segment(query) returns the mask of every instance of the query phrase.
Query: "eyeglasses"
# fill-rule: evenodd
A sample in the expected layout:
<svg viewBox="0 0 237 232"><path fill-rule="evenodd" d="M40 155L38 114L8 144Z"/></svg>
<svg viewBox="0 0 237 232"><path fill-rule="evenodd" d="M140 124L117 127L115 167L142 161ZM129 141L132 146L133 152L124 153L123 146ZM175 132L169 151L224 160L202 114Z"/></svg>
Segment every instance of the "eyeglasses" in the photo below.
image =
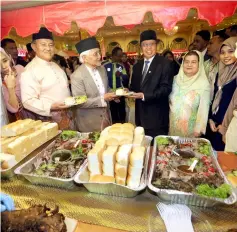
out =
<svg viewBox="0 0 237 232"><path fill-rule="evenodd" d="M152 47L156 45L156 43L154 42L152 43L143 43L141 44L143 48L144 47Z"/></svg>

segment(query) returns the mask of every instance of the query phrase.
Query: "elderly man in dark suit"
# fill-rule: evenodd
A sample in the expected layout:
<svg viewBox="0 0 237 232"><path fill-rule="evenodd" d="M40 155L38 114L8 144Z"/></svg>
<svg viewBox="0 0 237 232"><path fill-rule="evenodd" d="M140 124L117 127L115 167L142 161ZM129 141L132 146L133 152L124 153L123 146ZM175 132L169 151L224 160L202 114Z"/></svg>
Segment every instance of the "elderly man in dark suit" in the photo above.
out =
<svg viewBox="0 0 237 232"><path fill-rule="evenodd" d="M157 55L157 42L156 33L152 30L148 30L141 33L140 38L140 42L143 54L145 59L139 61L134 65L130 89L135 92L132 97L136 99L135 106L135 117L136 125L144 127L146 135L154 137L158 135L167 135L169 126L169 95L172 89L173 76L172 65L168 60L161 56Z"/></svg>

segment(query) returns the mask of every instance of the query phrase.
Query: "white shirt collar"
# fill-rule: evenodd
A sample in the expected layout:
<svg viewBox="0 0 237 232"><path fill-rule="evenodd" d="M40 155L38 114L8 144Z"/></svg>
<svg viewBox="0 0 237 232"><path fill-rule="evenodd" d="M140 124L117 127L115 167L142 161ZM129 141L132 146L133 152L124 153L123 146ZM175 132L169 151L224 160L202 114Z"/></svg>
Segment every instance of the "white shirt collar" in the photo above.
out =
<svg viewBox="0 0 237 232"><path fill-rule="evenodd" d="M154 54L154 56L148 59L144 58L144 61L150 61L149 63L150 65L153 60L155 56Z"/></svg>
<svg viewBox="0 0 237 232"><path fill-rule="evenodd" d="M53 62L51 61L49 62L40 58L36 55L34 59L38 62L42 64L50 64Z"/></svg>
<svg viewBox="0 0 237 232"><path fill-rule="evenodd" d="M201 52L204 57L207 51L207 48L204 48L206 49Z"/></svg>

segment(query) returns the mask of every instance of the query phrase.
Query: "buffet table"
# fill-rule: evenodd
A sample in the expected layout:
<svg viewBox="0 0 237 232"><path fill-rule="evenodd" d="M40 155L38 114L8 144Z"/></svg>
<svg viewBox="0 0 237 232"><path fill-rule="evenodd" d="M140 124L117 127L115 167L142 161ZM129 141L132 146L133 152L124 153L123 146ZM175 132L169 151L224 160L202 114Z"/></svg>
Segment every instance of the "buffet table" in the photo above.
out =
<svg viewBox="0 0 237 232"><path fill-rule="evenodd" d="M147 190L134 198L124 198L101 195L90 193L82 186L76 186L70 190L39 186L33 185L21 177L22 178L14 176L10 181L2 181L1 186L2 191L12 196L16 204L16 208L26 208L35 204L46 204L51 207L58 205L61 211L66 217L73 218L79 221L77 231L105 231L119 231L111 229L106 230L104 227L112 228L127 231L162 231L166 231L164 224L156 208L156 205L159 200L156 196L148 192ZM195 232L199 231L208 232L224 232L237 227L237 204L230 206L218 206L214 208L201 208L189 206L193 213L193 225ZM101 227L90 227L88 224L97 225Z"/></svg>

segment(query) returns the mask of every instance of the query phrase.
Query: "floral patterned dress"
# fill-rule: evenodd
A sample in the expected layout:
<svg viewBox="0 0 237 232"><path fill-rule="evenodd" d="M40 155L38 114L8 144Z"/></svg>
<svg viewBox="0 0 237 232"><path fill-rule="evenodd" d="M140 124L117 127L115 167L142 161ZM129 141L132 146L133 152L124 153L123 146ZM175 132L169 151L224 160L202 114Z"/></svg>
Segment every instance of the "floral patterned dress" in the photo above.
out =
<svg viewBox="0 0 237 232"><path fill-rule="evenodd" d="M174 82L173 86L173 90L170 96L170 128L169 133L171 136L194 137L194 133L205 134L206 126L207 122L210 103L210 92L205 90L197 89L182 89Z"/></svg>

